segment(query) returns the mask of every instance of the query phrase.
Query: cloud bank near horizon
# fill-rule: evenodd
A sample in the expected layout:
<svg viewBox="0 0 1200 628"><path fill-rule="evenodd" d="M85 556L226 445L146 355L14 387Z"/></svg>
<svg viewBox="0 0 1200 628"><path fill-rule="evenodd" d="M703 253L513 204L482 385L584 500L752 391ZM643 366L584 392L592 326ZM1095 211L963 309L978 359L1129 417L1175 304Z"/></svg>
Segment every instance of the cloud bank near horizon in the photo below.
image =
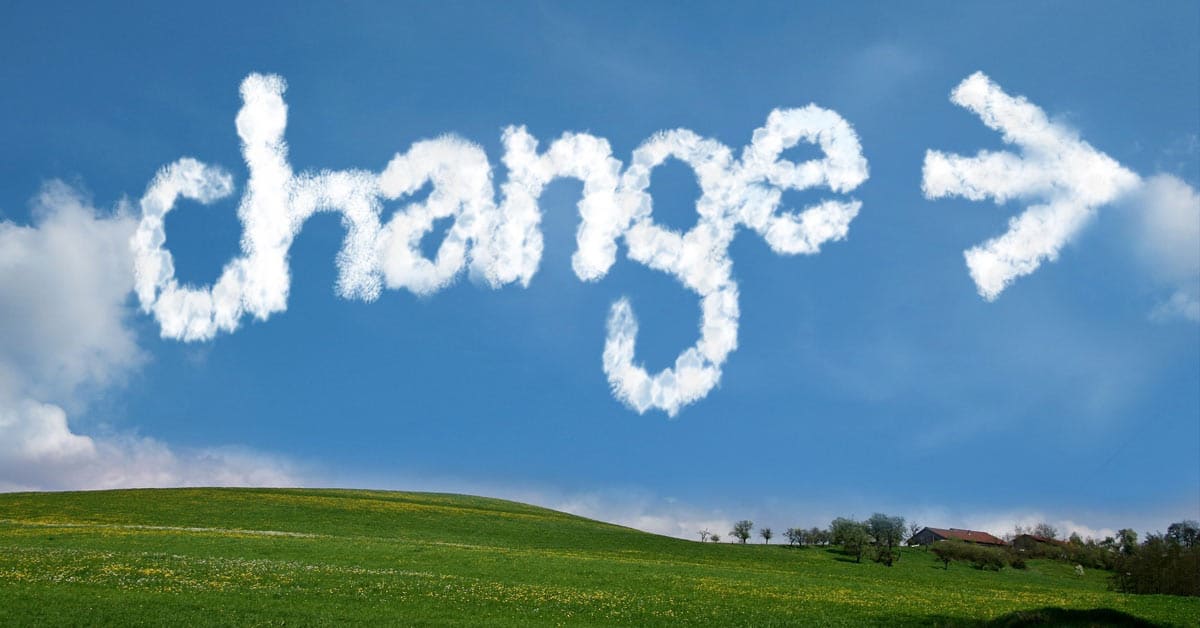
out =
<svg viewBox="0 0 1200 628"><path fill-rule="evenodd" d="M0 307L6 314L0 321L0 491L197 485L288 485L296 483L294 466L284 460L237 448L179 450L152 438L112 431L101 436L87 436L71 429L67 413L80 410L95 396L121 383L146 360L127 321L131 313L127 303L133 286L132 261L128 243L137 222L124 208L108 215L96 210L77 191L60 182L50 182L34 201L34 223L28 227L0 220Z"/></svg>
<svg viewBox="0 0 1200 628"><path fill-rule="evenodd" d="M143 310L158 320L163 337L195 342L236 330L245 315L262 321L286 309L290 280L287 252L305 221L317 211L338 212L348 232L337 258L339 296L374 301L385 287L427 296L449 285L464 272L494 288L514 283L527 286L539 267L543 247L538 199L548 183L560 177L583 181L573 269L582 281L602 279L616 260L618 241L625 242L629 259L671 275L701 299L700 340L678 356L673 366L651 375L635 359L637 324L630 301L622 298L612 305L602 363L615 396L639 413L658 408L673 417L683 406L706 396L720 381L722 363L737 346L738 294L728 250L739 226L754 230L779 254L816 254L824 243L844 239L862 203L855 200L823 200L798 212L780 211L782 192L820 187L847 194L867 179L867 163L854 130L837 113L815 106L773 111L737 159L727 146L684 129L657 133L636 149L627 165L614 158L607 140L587 134L565 133L539 154L537 141L522 127L508 127L503 136L509 178L502 186L502 201L496 202L489 160L480 146L453 136L420 141L393 158L379 174L360 170L293 173L287 157L285 83L279 76L252 74L241 85L243 105L235 121L250 175L237 212L243 226L242 255L228 263L212 287L180 286L175 278L171 253L166 247L165 217L180 197L207 203L233 193L232 177L222 169L186 157L160 170L140 201L141 217L133 241L137 293ZM701 189L697 224L684 234L655 223L649 188L652 171L668 159L681 160L695 172ZM439 219L454 220L432 260L422 256L419 243ZM784 151L802 142L817 144L825 157L798 164L779 158ZM428 199L409 203L382 222L382 202L403 200L428 185L432 186Z"/></svg>
<svg viewBox="0 0 1200 628"><path fill-rule="evenodd" d="M1011 96L982 72L975 72L951 91L951 101L977 114L988 127L1001 132L1004 142L1019 147L1021 153L982 151L972 158L929 149L923 165L922 191L929 200L957 195L975 201L989 198L1002 205L1011 200L1040 200L1010 220L1007 232L963 253L980 296L992 302L1017 278L1033 273L1043 262L1055 262L1062 248L1088 224L1101 206L1120 203L1131 206L1138 215L1140 247L1160 277L1175 286L1173 295L1153 311L1152 318L1163 319L1177 316L1200 323L1200 198L1192 187L1173 175L1159 174L1145 180L1078 137L1075 131L1048 118L1044 111L1022 96Z"/></svg>

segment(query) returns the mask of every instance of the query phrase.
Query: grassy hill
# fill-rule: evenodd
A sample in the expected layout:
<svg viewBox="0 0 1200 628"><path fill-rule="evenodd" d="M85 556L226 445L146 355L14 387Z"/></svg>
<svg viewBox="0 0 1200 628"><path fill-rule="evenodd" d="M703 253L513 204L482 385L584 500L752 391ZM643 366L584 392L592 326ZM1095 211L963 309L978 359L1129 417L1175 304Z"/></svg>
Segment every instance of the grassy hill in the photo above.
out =
<svg viewBox="0 0 1200 628"><path fill-rule="evenodd" d="M834 550L755 545L705 544L663 537L518 503L457 495L340 490L218 489L169 489L91 492L0 494L0 624L225 624L294 624L369 622L400 624L667 624L748 625L973 624L1033 608L1110 609L1158 623L1194 625L1200 617L1200 599L1125 595L1106 591L1106 574L1092 571L1079 578L1067 564L1033 560L1028 569L985 572L954 564L946 571L928 552L906 549L895 567L851 562ZM1050 617L1059 622L1072 616L1061 612Z"/></svg>

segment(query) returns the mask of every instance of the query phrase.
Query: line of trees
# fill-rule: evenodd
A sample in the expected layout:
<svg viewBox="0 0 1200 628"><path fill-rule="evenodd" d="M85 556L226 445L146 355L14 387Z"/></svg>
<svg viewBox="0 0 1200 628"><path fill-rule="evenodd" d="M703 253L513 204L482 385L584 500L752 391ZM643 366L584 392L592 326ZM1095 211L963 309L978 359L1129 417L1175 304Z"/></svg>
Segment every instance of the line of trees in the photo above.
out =
<svg viewBox="0 0 1200 628"><path fill-rule="evenodd" d="M1132 533L1134 542L1124 546L1117 552L1111 582L1114 589L1123 592L1145 594L1149 593L1194 596L1200 596L1200 523L1192 519L1170 524L1165 534L1157 533L1148 534L1142 543L1136 545L1136 533Z"/></svg>
<svg viewBox="0 0 1200 628"><path fill-rule="evenodd" d="M841 543L834 540L831 529L823 529L815 526L810 528L787 528L783 533L783 538L787 540L789 546L824 546ZM728 535L731 542L745 543L753 536L754 524L752 520L741 520L734 524ZM722 536L707 529L697 531L701 542L720 542ZM758 534L766 545L776 536L774 530L768 526L758 529ZM893 545L898 545L900 541L896 541Z"/></svg>
<svg viewBox="0 0 1200 628"><path fill-rule="evenodd" d="M905 518L878 513L863 522L840 517L832 521L828 529L816 528L787 528L783 535L789 546L809 546L840 545L846 554L854 556L857 562L861 562L863 556L869 553L875 561L891 566L899 557L899 548L906 538ZM751 520L742 520L735 523L729 534L730 538L744 544L753 536L754 525ZM720 536L706 529L699 531L700 541L719 542ZM775 535L771 528L764 527L759 530L759 535L767 545Z"/></svg>
<svg viewBox="0 0 1200 628"><path fill-rule="evenodd" d="M952 562L963 562L982 570L998 570L1006 566L1024 570L1028 558L1044 558L1069 561L1082 573L1084 567L1112 570L1111 583L1115 590L1131 593L1158 593L1178 595L1200 596L1200 522L1187 520L1171 524L1165 533L1151 533L1139 544L1137 531L1126 528L1102 540L1084 539L1074 532L1064 541L1059 540L1059 531L1049 524L1041 523L1028 528L1017 526L1008 539L1027 534L1047 540L1028 547L1003 549L961 541L938 541L930 547L931 553L948 568ZM789 546L840 546L843 553L861 563L864 556L891 567L900 557L899 547L921 529L915 522L907 526L904 517L876 513L864 521L841 517L834 519L828 528L787 528L783 534ZM753 536L754 524L751 520L742 520L735 523L729 534L730 539L744 544ZM720 542L721 536L704 529L699 532L701 541ZM758 532L764 543L769 544L774 535L772 528L762 527Z"/></svg>
<svg viewBox="0 0 1200 628"><path fill-rule="evenodd" d="M1048 539L1057 539L1059 533L1057 529L1049 523L1042 522L1035 525L1026 527L1018 524L1014 528L1013 536L1018 536L1027 534Z"/></svg>
<svg viewBox="0 0 1200 628"><path fill-rule="evenodd" d="M831 542L831 535L828 530L819 528L815 526L807 529L801 528L788 528L783 535L788 540L788 544L792 546L816 546L829 545Z"/></svg>
<svg viewBox="0 0 1200 628"><path fill-rule="evenodd" d="M1120 561L1137 553L1141 546L1138 533L1130 528L1118 530L1115 535L1099 540L1091 538L1084 539L1077 533L1073 533L1065 540L1061 539L1057 530L1046 523L1028 528L1017 526L1012 535L1005 535L1011 541L1023 534L1031 534L1048 542L1020 546L1019 551L1025 558L1045 558L1066 561L1086 567L1109 570L1116 570ZM1171 524L1165 534L1160 533L1147 535L1147 542L1157 537L1169 544L1173 544L1185 549L1195 547L1199 535L1197 522L1188 520Z"/></svg>
<svg viewBox="0 0 1200 628"><path fill-rule="evenodd" d="M1091 538L1084 539L1074 532L1063 542L1055 528L1046 524L1039 524L1031 528L1016 527L1015 535L1030 534L1052 541L1021 548L1017 561L1026 558L1047 558L1074 563L1079 570L1085 567L1111 570L1110 583L1113 589L1129 593L1154 593L1195 596L1200 596L1200 523L1191 519L1170 524L1165 533L1149 533L1140 544L1138 532L1129 528L1121 529L1114 535L1098 541Z"/></svg>
<svg viewBox="0 0 1200 628"><path fill-rule="evenodd" d="M735 523L733 529L728 533L730 538L744 544L752 535L754 525L751 520L742 520ZM707 529L703 529L698 532L701 542L711 542L716 543L721 541L721 536ZM761 528L760 533L765 543L769 543L770 539L774 536L773 531L769 528Z"/></svg>

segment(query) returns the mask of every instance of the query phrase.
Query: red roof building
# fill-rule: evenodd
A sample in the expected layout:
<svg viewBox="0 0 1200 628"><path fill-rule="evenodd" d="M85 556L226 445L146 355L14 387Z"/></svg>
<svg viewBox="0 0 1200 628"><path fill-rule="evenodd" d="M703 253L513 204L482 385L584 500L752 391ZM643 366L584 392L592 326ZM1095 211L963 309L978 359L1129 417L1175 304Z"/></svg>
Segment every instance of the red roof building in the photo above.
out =
<svg viewBox="0 0 1200 628"><path fill-rule="evenodd" d="M929 545L935 542L945 540L955 540L994 546L1008 546L1005 541L989 533L980 531L952 528L946 529L925 527L908 540L908 545Z"/></svg>

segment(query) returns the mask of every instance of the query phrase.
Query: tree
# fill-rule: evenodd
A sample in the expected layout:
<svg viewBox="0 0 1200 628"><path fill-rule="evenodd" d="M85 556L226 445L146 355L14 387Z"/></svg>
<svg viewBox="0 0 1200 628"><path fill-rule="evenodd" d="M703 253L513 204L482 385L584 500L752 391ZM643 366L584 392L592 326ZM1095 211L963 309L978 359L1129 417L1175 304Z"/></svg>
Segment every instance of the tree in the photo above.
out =
<svg viewBox="0 0 1200 628"><path fill-rule="evenodd" d="M831 535L831 542L836 545L844 545L844 540L849 532L850 528L857 523L856 520L839 517L832 521L829 528Z"/></svg>
<svg viewBox="0 0 1200 628"><path fill-rule="evenodd" d="M721 539L719 535L715 533L712 533L709 538L711 542L715 543L719 543Z"/></svg>
<svg viewBox="0 0 1200 628"><path fill-rule="evenodd" d="M1082 538L1078 533L1073 531L1069 537L1068 542L1075 546L1081 546L1085 543Z"/></svg>
<svg viewBox="0 0 1200 628"><path fill-rule="evenodd" d="M921 525L915 521L914 521L909 524L908 529L908 536L906 542L910 541L919 532L924 528Z"/></svg>
<svg viewBox="0 0 1200 628"><path fill-rule="evenodd" d="M1031 533L1032 535L1050 539L1057 539L1058 535L1058 530L1050 524L1043 522L1037 524L1033 529Z"/></svg>
<svg viewBox="0 0 1200 628"><path fill-rule="evenodd" d="M1168 528L1166 535L1167 540L1185 548L1196 548L1200 540L1200 522L1193 520L1186 520L1172 524Z"/></svg>
<svg viewBox="0 0 1200 628"><path fill-rule="evenodd" d="M1131 555L1136 551L1138 544L1138 536L1137 532L1128 528L1118 530L1117 537L1117 544L1121 553L1127 556Z"/></svg>
<svg viewBox="0 0 1200 628"><path fill-rule="evenodd" d="M802 528L789 528L785 531L784 536L788 541L790 545L798 545L803 546L806 540L807 532Z"/></svg>
<svg viewBox="0 0 1200 628"><path fill-rule="evenodd" d="M701 542L705 542L711 534L710 530L705 529L699 530L699 533Z"/></svg>
<svg viewBox="0 0 1200 628"><path fill-rule="evenodd" d="M870 542L870 538L867 531L867 527L864 523L849 519L839 517L832 522L830 528L833 543L842 546L845 554L855 556L856 562L860 562L865 549Z"/></svg>
<svg viewBox="0 0 1200 628"><path fill-rule="evenodd" d="M740 540L740 542L744 544L751 535L753 527L753 522L749 520L742 520L735 523L733 530L730 531L730 535Z"/></svg>
<svg viewBox="0 0 1200 628"><path fill-rule="evenodd" d="M759 534L763 538L765 543L769 544L770 539L773 537L773 533L772 529L768 527L763 527L765 528L761 528Z"/></svg>
<svg viewBox="0 0 1200 628"><path fill-rule="evenodd" d="M831 533L827 530L821 529L814 526L807 531L806 539L808 544L813 545L828 545L831 541Z"/></svg>
<svg viewBox="0 0 1200 628"><path fill-rule="evenodd" d="M1079 543L1071 543L1067 550L1067 557L1070 561L1088 568L1111 570L1114 564L1116 555L1111 543L1107 548L1090 537Z"/></svg>
<svg viewBox="0 0 1200 628"><path fill-rule="evenodd" d="M867 531L875 547L876 561L881 562L890 567L896 558L895 548L900 545L905 530L903 517L889 516L883 513L875 513L866 522Z"/></svg>
<svg viewBox="0 0 1200 628"><path fill-rule="evenodd" d="M856 562L860 563L864 552L869 542L869 538L865 525L861 523L857 523L851 527L844 539L843 548L846 553L855 557Z"/></svg>
<svg viewBox="0 0 1200 628"><path fill-rule="evenodd" d="M950 563L957 558L957 554L952 549L949 541L934 542L930 549L935 556L944 564L944 569L947 570Z"/></svg>

